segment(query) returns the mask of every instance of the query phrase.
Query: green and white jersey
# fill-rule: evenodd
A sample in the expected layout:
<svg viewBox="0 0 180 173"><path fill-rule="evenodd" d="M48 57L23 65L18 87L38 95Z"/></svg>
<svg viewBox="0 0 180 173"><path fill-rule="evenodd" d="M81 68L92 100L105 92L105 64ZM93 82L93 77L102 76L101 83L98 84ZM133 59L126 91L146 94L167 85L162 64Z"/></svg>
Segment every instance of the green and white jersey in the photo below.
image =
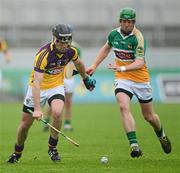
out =
<svg viewBox="0 0 180 173"><path fill-rule="evenodd" d="M120 66L124 66L130 64L134 62L136 58L144 59L145 57L145 52L146 46L143 35L142 34L135 26L133 30L129 35L125 36L121 33L121 32L120 28L117 28L111 31L108 37L107 44L112 47L115 54L115 61L116 65ZM123 73L121 72L115 72L115 75L116 79L121 79L119 78L130 80L137 82L149 82L149 74L146 65L144 65L143 68L136 70Z"/></svg>

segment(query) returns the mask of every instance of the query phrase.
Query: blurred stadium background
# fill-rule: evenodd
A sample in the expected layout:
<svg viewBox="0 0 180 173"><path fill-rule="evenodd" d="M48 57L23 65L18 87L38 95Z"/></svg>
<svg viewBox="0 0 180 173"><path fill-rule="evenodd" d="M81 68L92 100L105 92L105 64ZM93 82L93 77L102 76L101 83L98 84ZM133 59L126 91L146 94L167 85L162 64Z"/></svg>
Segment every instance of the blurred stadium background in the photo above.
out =
<svg viewBox="0 0 180 173"><path fill-rule="evenodd" d="M87 66L91 64L97 53L99 48L105 43L107 35L111 30L118 25L118 17L120 8L128 6L137 10L137 25L143 32L148 44L146 58L152 77L152 83L155 100L159 102L180 102L180 19L180 0L158 0L160 1L153 0L149 1L143 0L90 0L50 0L30 0L0 0L0 37L7 39L12 56L12 64L6 65L3 60L2 55L0 55L0 67L3 71L3 80L0 97L0 101L10 100L22 98L26 89L26 85L30 71L32 67L34 55L39 47L45 43L51 40L51 28L58 23L67 23L73 25L75 30L74 38L81 46L83 59ZM95 94L91 95L87 92L78 84L79 78L77 78L76 93L74 99L77 102L114 102L113 85L113 76L112 72L106 70L106 65L113 57L112 53L107 60L102 64L100 70L94 75L98 82Z"/></svg>
<svg viewBox="0 0 180 173"><path fill-rule="evenodd" d="M6 65L0 52L0 67L3 73L3 81L0 93L0 172L7 173L48 173L52 172L75 173L110 173L124 172L127 173L149 173L153 172L158 173L177 173L180 169L180 152L179 148L180 144L179 126L180 118L179 114L180 92L180 0L120 0L0 0L0 38L7 39L12 56L12 62ZM42 134L42 127L37 121L32 125L35 126L31 129L22 160L16 165L7 165L5 162L12 151L15 140L16 129L20 118L22 100L27 87L27 81L33 64L34 56L40 46L52 39L51 30L54 25L58 23L68 23L74 26L74 40L78 42L82 49L82 57L87 66L91 64L101 46L105 43L107 35L111 30L118 25L118 20L119 10L126 5L137 10L137 25L143 32L148 44L146 58L150 71L154 97L156 102L154 106L160 116L168 135L172 141L173 146L173 150L172 154L165 156L160 147L158 142L149 126L145 123L140 113L139 105L135 103L132 107L133 114L137 122L138 138L145 154L141 159L130 159L126 137L121 125L119 123L119 110L116 105L113 90L113 73L106 68L107 63L111 61L113 57L113 52L105 61L94 75L97 80L97 86L93 94L87 91L79 84L80 78L76 76L76 84L73 109L73 125L74 131L66 135L80 143L79 149L71 146L62 138L59 148L63 158L61 164L57 164L51 163L47 154L47 140L50 133ZM101 164L99 160L103 156L108 156L109 160L109 164L105 165Z"/></svg>

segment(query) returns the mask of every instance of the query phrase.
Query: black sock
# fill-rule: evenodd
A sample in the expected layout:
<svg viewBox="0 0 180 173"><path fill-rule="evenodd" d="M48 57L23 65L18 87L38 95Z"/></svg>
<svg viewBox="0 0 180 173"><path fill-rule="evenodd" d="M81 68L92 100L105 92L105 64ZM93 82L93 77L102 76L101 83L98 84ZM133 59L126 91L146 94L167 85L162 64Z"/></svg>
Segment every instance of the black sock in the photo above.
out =
<svg viewBox="0 0 180 173"><path fill-rule="evenodd" d="M49 138L48 145L49 143L49 148L55 148L57 146L58 140L59 139L55 139L50 136Z"/></svg>
<svg viewBox="0 0 180 173"><path fill-rule="evenodd" d="M160 130L155 130L155 132L158 138L161 138L165 136L164 131L162 125Z"/></svg>
<svg viewBox="0 0 180 173"><path fill-rule="evenodd" d="M15 144L14 149L15 149L15 153L20 156L21 156L22 153L24 148L24 145L20 145L22 146Z"/></svg>

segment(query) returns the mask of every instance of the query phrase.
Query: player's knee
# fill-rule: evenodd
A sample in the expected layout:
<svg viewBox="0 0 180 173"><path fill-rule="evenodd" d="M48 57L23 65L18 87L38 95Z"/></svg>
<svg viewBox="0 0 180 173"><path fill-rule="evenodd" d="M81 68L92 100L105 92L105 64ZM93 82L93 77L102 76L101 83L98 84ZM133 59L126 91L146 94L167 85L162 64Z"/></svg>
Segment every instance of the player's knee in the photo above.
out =
<svg viewBox="0 0 180 173"><path fill-rule="evenodd" d="M60 119L61 115L61 111L56 109L57 110L53 110L52 113L53 119L58 120Z"/></svg>
<svg viewBox="0 0 180 173"><path fill-rule="evenodd" d="M122 103L119 104L120 108L121 113L122 112L126 112L129 111L129 107L128 104L126 104L122 102Z"/></svg>
<svg viewBox="0 0 180 173"><path fill-rule="evenodd" d="M154 121L154 117L152 113L148 112L149 113L144 113L143 115L145 120L148 122L153 122Z"/></svg>
<svg viewBox="0 0 180 173"><path fill-rule="evenodd" d="M21 130L24 131L29 131L27 130L31 127L32 123L27 121L23 121L20 125Z"/></svg>

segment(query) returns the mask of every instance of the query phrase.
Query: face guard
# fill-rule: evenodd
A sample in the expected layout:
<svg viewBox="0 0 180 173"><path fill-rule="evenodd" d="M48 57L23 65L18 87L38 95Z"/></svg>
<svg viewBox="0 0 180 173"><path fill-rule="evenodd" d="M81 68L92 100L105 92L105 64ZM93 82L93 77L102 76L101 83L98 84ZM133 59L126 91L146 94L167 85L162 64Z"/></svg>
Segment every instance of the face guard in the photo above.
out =
<svg viewBox="0 0 180 173"><path fill-rule="evenodd" d="M58 42L67 43L71 43L72 41L72 34L70 26L66 24L58 24L60 25L56 25L52 30L53 36L56 37L56 41Z"/></svg>
<svg viewBox="0 0 180 173"><path fill-rule="evenodd" d="M56 42L59 43L59 42L64 43L71 43L72 41L72 35L71 35L65 34L67 35L62 35L58 37L56 37Z"/></svg>

